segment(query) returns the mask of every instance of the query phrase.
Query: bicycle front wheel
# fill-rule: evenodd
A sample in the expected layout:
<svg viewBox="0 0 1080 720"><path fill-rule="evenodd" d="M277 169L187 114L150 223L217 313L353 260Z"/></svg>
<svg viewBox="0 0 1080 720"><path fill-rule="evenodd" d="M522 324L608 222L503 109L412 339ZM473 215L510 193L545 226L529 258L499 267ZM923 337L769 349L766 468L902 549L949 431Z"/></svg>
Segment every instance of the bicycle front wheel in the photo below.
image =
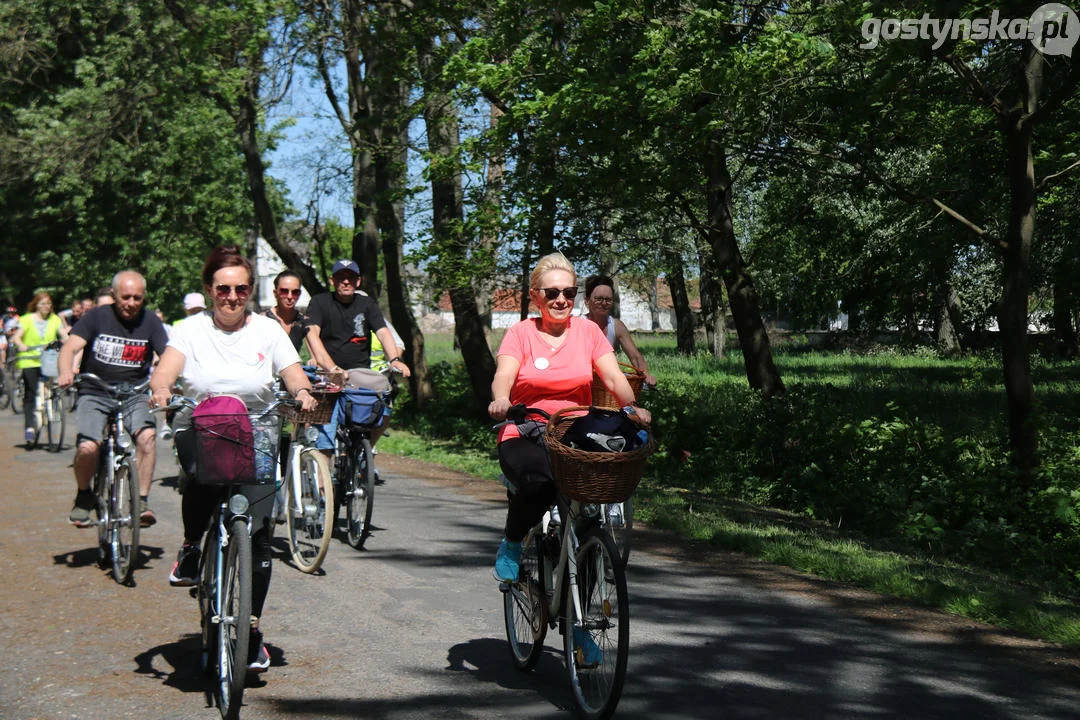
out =
<svg viewBox="0 0 1080 720"><path fill-rule="evenodd" d="M542 653L548 626L548 611L545 589L542 585L544 556L539 549L539 539L532 531L523 542L522 553L519 562L519 573L517 582L509 584L504 590L504 616L506 633L514 665L521 671L531 670L537 663Z"/></svg>
<svg viewBox="0 0 1080 720"><path fill-rule="evenodd" d="M599 526L587 529L576 554L577 566L577 592L581 602L580 617L573 599L573 588L568 587L565 605L568 621L564 637L565 659L578 716L590 720L604 720L613 714L620 698L626 672L629 636L629 613L625 569L611 536Z"/></svg>
<svg viewBox="0 0 1080 720"><path fill-rule="evenodd" d="M299 569L306 573L314 573L320 568L328 549L333 528L334 492L326 456L317 450L310 449L302 452L300 457L299 498L294 498L296 481L291 476L286 480L285 494L286 514L290 549L294 561Z"/></svg>
<svg viewBox="0 0 1080 720"><path fill-rule="evenodd" d="M370 533L374 501L374 469L372 449L369 438L364 437L354 451L355 455L351 464L351 476L346 483L350 486L343 501L346 505L347 539L350 545L357 549L361 549Z"/></svg>
<svg viewBox="0 0 1080 720"><path fill-rule="evenodd" d="M224 720L234 720L239 717L247 668L248 647L251 627L252 577L252 551L247 522L242 518L236 518L231 522L229 539L221 575L219 618L217 633L217 696L220 714Z"/></svg>
<svg viewBox="0 0 1080 720"><path fill-rule="evenodd" d="M94 478L93 485L96 507L99 556L99 563L103 569L108 569L111 561L111 544L109 531L112 506L111 500L113 484L112 454L103 446L100 451L99 466Z"/></svg>
<svg viewBox="0 0 1080 720"><path fill-rule="evenodd" d="M130 580L139 549L140 521L140 499L135 460L127 456L119 464L115 472L112 486L110 520L109 524L111 540L110 544L113 577L119 583L124 584Z"/></svg>
<svg viewBox="0 0 1080 720"><path fill-rule="evenodd" d="M63 403L63 395L55 389L49 392L46 409L48 448L50 452L58 452L62 449L63 439L66 427L66 413Z"/></svg>

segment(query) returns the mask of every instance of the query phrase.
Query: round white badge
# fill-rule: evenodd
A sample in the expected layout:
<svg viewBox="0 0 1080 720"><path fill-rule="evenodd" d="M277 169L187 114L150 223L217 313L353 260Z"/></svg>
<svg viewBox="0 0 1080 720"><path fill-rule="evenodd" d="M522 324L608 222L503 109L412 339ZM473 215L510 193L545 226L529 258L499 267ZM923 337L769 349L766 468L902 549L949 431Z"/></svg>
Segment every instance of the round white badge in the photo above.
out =
<svg viewBox="0 0 1080 720"><path fill-rule="evenodd" d="M541 370L546 370L549 366L549 362L547 358L543 357L539 357L534 359L534 365L536 369Z"/></svg>

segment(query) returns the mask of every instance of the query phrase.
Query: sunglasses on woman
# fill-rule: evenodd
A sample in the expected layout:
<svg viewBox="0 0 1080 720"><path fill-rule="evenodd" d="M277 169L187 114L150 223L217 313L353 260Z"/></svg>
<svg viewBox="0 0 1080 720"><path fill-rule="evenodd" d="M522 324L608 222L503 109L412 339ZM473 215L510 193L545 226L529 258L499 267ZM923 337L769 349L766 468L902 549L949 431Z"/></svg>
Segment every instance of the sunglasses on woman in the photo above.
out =
<svg viewBox="0 0 1080 720"><path fill-rule="evenodd" d="M233 291L239 299L245 299L250 295L252 286L248 284L241 284L233 286L222 284L214 286L215 295L220 299L228 298Z"/></svg>
<svg viewBox="0 0 1080 720"><path fill-rule="evenodd" d="M296 289L280 288L277 290L277 294L282 297L292 296L293 297L299 297L301 293L301 289Z"/></svg>
<svg viewBox="0 0 1080 720"><path fill-rule="evenodd" d="M573 301L576 297L579 289L575 286L560 289L558 288L540 288L540 291L543 292L547 301L554 301L561 295L568 300Z"/></svg>

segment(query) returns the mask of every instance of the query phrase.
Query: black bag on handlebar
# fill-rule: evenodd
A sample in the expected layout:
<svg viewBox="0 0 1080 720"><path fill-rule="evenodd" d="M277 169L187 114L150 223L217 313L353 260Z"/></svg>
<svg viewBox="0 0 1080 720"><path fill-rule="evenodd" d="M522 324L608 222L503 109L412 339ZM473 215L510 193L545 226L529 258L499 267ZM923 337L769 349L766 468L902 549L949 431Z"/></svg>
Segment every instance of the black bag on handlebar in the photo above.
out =
<svg viewBox="0 0 1080 720"><path fill-rule="evenodd" d="M647 432L638 426L623 411L591 407L589 412L573 421L562 438L562 442L576 449L597 452L625 452L638 449L647 442Z"/></svg>

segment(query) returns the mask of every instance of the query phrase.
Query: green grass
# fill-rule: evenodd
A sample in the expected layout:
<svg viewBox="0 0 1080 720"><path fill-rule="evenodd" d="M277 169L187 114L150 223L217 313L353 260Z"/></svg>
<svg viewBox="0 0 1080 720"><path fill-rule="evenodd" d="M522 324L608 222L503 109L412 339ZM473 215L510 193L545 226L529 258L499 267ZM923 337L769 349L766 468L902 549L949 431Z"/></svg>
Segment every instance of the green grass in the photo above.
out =
<svg viewBox="0 0 1080 720"><path fill-rule="evenodd" d="M1018 495L1007 461L1004 399L998 359L990 353L949 361L925 351L812 352L794 343L776 346L775 359L789 391L783 400L765 401L747 388L741 355L737 349L720 361L702 352L689 358L676 353L672 338L643 335L637 339L661 385L641 399L652 411L660 448L636 496L639 519L715 546L1069 646L1080 647L1080 369L1075 364L1032 358L1044 459L1031 491ZM380 447L494 479L499 471L488 421L471 400L458 355L449 337L425 336L439 396L425 413L411 413L406 402L394 425L414 433L395 431Z"/></svg>

